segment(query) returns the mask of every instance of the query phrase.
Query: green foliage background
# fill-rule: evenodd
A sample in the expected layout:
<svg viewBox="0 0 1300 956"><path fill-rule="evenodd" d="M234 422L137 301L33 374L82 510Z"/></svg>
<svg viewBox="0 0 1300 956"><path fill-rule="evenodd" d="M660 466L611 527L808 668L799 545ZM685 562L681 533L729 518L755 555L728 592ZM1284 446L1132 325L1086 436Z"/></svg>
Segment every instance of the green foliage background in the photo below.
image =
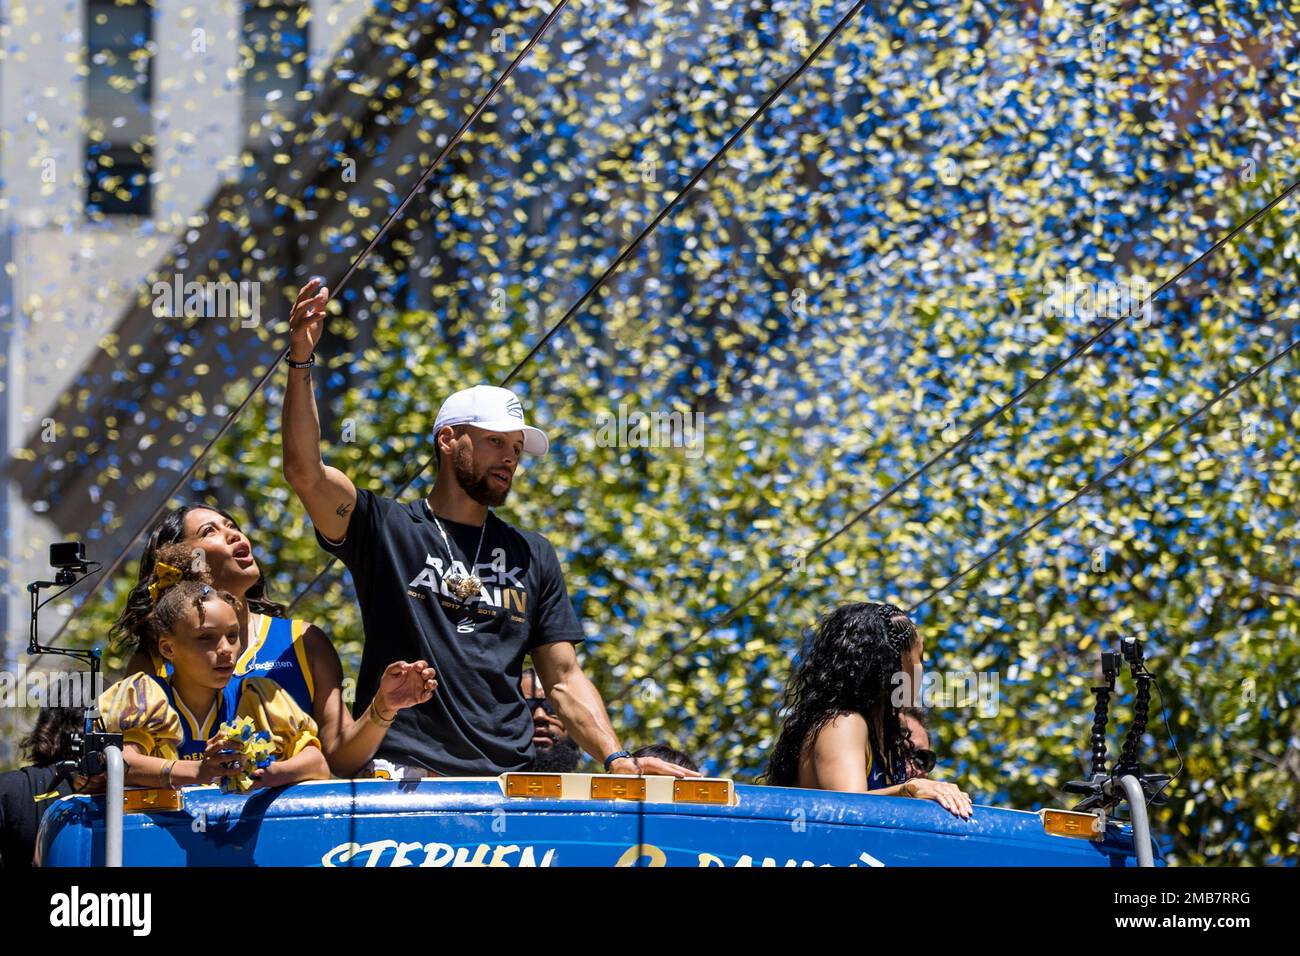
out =
<svg viewBox="0 0 1300 956"><path fill-rule="evenodd" d="M804 636L823 610L844 600L887 599L908 606L1296 336L1294 200L1288 201L1161 296L1150 319L1126 323L926 478L814 555L811 547L1094 332L1107 317L1045 308L1057 283L1162 282L1297 176L1295 5L1054 4L1039 9L955 2L903 4L863 15L663 226L616 279L526 367L515 386L553 439L552 455L526 464L503 516L552 540L590 637L585 662L628 741L666 741L701 756L708 770L749 781L761 773L779 725L780 696ZM943 774L986 801L1024 808L1070 805L1059 784L1084 772L1095 654L1121 633L1146 638L1172 736L1153 718L1144 751L1160 771L1183 770L1154 821L1174 863L1295 863L1300 747L1296 521L1300 496L1294 361L1286 361L917 614L931 670L996 672L1002 697L995 717L955 706L934 714ZM337 303L319 394L329 408L325 456L362 486L390 494L431 451L427 436L442 397L471 382L497 383L772 87L843 11L830 3L662 4L610 5L568 18L436 180L429 218L406 218L357 292ZM280 474L277 384L271 385L205 463L194 490L244 510L277 595L295 595L325 563ZM597 415L628 410L702 412L706 453L599 445ZM353 672L363 639L349 581L336 568L298 609L329 631ZM453 59L440 84L481 89L495 62L480 52ZM217 409L194 393L182 412L213 425L245 394L234 381ZM110 597L79 616L77 640L101 639L114 611ZM417 277L407 270L415 241L433 236L438 253ZM533 27L534 14L493 8L515 40ZM405 308L408 283L431 287L434 312ZM731 624L700 634L757 586L760 593ZM136 476L134 493L156 493L158 475ZM406 21L370 24L401 39ZM336 275L338 258L304 263ZM1115 713L1128 719L1128 684ZM373 85L373 110L390 109Z"/></svg>

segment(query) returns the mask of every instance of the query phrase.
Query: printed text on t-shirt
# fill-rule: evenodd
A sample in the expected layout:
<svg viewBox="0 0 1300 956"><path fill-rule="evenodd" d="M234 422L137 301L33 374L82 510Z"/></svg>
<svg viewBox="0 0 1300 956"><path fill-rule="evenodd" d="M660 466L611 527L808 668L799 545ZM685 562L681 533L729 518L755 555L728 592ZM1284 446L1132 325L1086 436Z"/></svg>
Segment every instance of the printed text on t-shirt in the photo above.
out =
<svg viewBox="0 0 1300 956"><path fill-rule="evenodd" d="M482 591L470 603L477 601L495 608L502 608L523 615L527 609L527 592L520 577L524 569L517 566L507 569L505 549L493 549L491 562L475 564L473 572L483 584ZM424 566L407 586L410 590L423 588L441 597L453 597L443 580L449 575L470 573L460 560L452 560L449 565L440 557L427 553Z"/></svg>

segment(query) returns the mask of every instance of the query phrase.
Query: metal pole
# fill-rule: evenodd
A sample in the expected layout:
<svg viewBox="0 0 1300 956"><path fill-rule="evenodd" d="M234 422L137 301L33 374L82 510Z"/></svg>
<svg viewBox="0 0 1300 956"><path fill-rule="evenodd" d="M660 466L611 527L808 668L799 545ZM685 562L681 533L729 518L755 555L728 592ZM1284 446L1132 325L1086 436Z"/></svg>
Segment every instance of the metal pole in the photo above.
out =
<svg viewBox="0 0 1300 956"><path fill-rule="evenodd" d="M1154 867L1153 853L1150 835L1145 793L1138 779L1131 775L1123 775L1119 781L1129 803L1136 852L1139 867Z"/></svg>
<svg viewBox="0 0 1300 956"><path fill-rule="evenodd" d="M107 772L105 826L105 867L121 868L122 862L124 800L124 761L121 748L111 745L104 749L107 764Z"/></svg>

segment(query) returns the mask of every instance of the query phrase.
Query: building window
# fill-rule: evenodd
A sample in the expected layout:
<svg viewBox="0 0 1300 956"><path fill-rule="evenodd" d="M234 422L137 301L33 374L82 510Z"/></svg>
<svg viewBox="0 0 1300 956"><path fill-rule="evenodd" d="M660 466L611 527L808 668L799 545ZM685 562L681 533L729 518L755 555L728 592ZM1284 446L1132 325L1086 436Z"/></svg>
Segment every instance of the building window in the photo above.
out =
<svg viewBox="0 0 1300 956"><path fill-rule="evenodd" d="M153 37L154 0L87 0L87 135L86 139L87 213L91 215L151 215L150 173L153 163L151 104L153 60L157 50Z"/></svg>
<svg viewBox="0 0 1300 956"><path fill-rule="evenodd" d="M243 99L244 121L248 145L258 144L288 126L295 102L295 95L306 86L310 11L309 4L280 0L255 0L244 4L240 58L243 75Z"/></svg>

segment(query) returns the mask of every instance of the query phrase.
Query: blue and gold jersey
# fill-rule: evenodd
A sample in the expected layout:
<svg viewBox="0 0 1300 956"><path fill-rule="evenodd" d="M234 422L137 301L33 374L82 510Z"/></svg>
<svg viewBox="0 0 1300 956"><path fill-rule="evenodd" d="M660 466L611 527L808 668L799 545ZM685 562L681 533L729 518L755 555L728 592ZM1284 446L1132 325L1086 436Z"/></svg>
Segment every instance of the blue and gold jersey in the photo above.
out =
<svg viewBox="0 0 1300 956"><path fill-rule="evenodd" d="M249 617L249 636L248 645L236 663L235 675L231 682L236 700L238 695L237 685L243 679L251 676L272 679L287 691L297 705L309 714L313 713L314 685L303 638L308 622L253 613ZM170 663L156 656L153 660L155 676L170 680L172 668Z"/></svg>
<svg viewBox="0 0 1300 956"><path fill-rule="evenodd" d="M124 743L135 744L144 754L171 759L200 759L210 739L221 725L235 717L240 683L233 680L214 700L207 713L199 715L191 713L175 693L168 680L152 674L136 673L112 685L99 699L99 709L107 731L123 734Z"/></svg>
<svg viewBox="0 0 1300 956"><path fill-rule="evenodd" d="M240 683L233 679L217 698L207 714L201 716L191 713L173 689L169 681L150 674L149 676L162 690L168 703L179 718L180 741L175 745L176 755L179 759L200 759L207 748L207 742L216 732L219 727L235 718Z"/></svg>
<svg viewBox="0 0 1300 956"><path fill-rule="evenodd" d="M285 689L299 706L308 713L313 713L314 686L303 637L309 622L257 614L249 616L249 645L236 663L236 679L251 676L271 679Z"/></svg>
<svg viewBox="0 0 1300 956"><path fill-rule="evenodd" d="M277 759L290 759L308 746L320 747L316 724L309 714L302 710L284 689L271 680L250 675L241 680L232 680L215 698L208 712L200 716L190 712L165 678L137 672L109 687L99 699L99 710L107 732L123 734L124 743L135 745L143 755L168 759L200 760L209 740L223 724L248 716L256 729L268 732Z"/></svg>

